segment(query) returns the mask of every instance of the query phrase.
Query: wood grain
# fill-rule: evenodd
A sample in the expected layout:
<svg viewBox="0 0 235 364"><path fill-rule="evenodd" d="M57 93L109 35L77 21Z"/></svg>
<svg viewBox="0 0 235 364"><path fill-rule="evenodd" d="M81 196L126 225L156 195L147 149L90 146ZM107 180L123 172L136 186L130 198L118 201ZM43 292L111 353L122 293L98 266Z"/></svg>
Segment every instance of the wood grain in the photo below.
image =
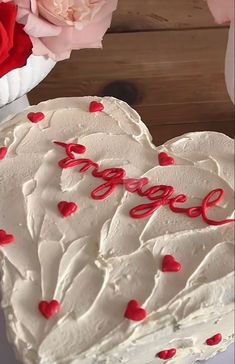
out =
<svg viewBox="0 0 235 364"><path fill-rule="evenodd" d="M145 78L146 76L153 77L169 77L177 75L185 75L185 76L221 73L222 75L228 33L228 29L206 29L204 30L193 30L177 31L157 32L159 31L116 34L109 34L105 36L103 50L98 49L74 51L71 59L58 64L55 70L47 80L56 81L56 77L60 83L62 81L72 90L78 80L103 80L105 81L118 79Z"/></svg>
<svg viewBox="0 0 235 364"><path fill-rule="evenodd" d="M149 127L153 125L168 125L181 124L179 125L187 124L191 124L191 129L196 128L198 124L207 124L209 120L211 130L218 130L213 128L213 122L216 127L221 124L222 129L226 122L231 125L232 131L234 125L233 120L234 110L233 106L230 101L226 102L219 102L189 103L170 104L158 105L138 105L134 107L142 117L145 122Z"/></svg>
<svg viewBox="0 0 235 364"><path fill-rule="evenodd" d="M156 125L163 126L181 124L179 131L183 133L183 124L186 131L190 125L191 130L199 125L204 125L212 130L218 130L219 125L231 134L233 129L227 126L233 124L234 111L226 91L223 72L227 33L227 29L212 29L158 32L159 31L146 32L114 34L107 34L104 43L104 50L83 50L79 52L75 52L70 60L58 64L54 70L41 85L31 92L29 96L31 103L36 103L50 98L68 96L101 95L110 95L123 99L136 108L148 126ZM162 133L164 129L159 129Z"/></svg>
<svg viewBox="0 0 235 364"><path fill-rule="evenodd" d="M224 123L212 121L211 122L203 123L199 122L196 124L188 124L166 125L150 125L149 129L153 138L154 145L160 145L170 139L184 134L185 133L199 131L215 131L223 133L228 135L234 138L235 132L234 123L228 122L222 122Z"/></svg>
<svg viewBox="0 0 235 364"><path fill-rule="evenodd" d="M130 0L119 0L118 9L114 15L112 26L112 31L119 32L128 31L145 30L168 29L177 29L215 27L216 25L208 9L206 2L203 0Z"/></svg>

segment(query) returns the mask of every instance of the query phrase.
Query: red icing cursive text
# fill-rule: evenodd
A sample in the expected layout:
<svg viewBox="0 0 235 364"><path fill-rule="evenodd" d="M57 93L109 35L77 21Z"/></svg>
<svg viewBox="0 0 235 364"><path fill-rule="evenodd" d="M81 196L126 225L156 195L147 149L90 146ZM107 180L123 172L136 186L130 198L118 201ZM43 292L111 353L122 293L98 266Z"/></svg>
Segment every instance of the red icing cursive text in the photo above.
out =
<svg viewBox="0 0 235 364"><path fill-rule="evenodd" d="M224 199L224 190L219 188L211 191L202 201L201 206L187 207L179 207L179 205L187 202L188 198L185 194L180 194L174 197L175 190L173 186L161 185L151 187L147 187L150 181L147 177L139 179L126 178L126 171L121 168L114 168L106 169L101 171L99 164L89 159L82 158L80 159L76 159L74 154L84 154L86 150L86 147L81 145L72 143L68 144L61 142L53 142L66 150L67 157L59 162L60 168L65 169L79 167L79 172L84 173L90 170L94 177L102 179L105 182L91 192L91 197L96 200L103 200L109 197L119 186L123 186L128 192L137 194L142 197L144 197L151 202L139 205L131 209L130 214L131 218L140 219L150 217L153 213L161 207L167 205L173 213L182 213L186 215L190 218L196 218L201 216L205 223L216 226L227 224L235 221L234 219L228 219L220 221L213 220L208 217L208 210L213 207L218 205Z"/></svg>

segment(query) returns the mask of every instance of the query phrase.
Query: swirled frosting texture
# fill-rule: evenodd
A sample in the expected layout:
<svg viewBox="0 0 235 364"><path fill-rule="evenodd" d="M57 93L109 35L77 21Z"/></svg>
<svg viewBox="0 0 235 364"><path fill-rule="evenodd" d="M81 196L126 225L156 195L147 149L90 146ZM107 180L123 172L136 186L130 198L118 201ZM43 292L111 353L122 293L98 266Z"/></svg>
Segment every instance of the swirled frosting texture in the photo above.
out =
<svg viewBox="0 0 235 364"><path fill-rule="evenodd" d="M142 198L119 187L108 199L99 202L90 198L90 192L101 183L89 173L81 174L75 169L63 170L58 167L58 161L64 157L64 151L52 143L57 140L85 145L87 149L86 156L105 168L123 167L131 178L149 177L152 185L164 184L174 186L177 192L187 194L195 207L210 190L223 187L225 194L224 202L213 209L214 219L232 218L234 209L233 200L234 167L233 142L228 136L213 132L190 133L174 139L157 148L151 142L151 136L135 111L124 103L112 98L102 98L106 110L101 113L88 113L89 104L94 98L54 99L36 106L29 110L45 113L45 119L35 126L27 118L28 110L0 126L0 143L9 147L8 157L0 162L0 228L14 234L17 243L0 248L1 254L3 307L7 321L8 333L17 350L18 357L26 364L115 364L119 363L136 364L157 364L163 362L155 355L160 351L174 346L177 350L177 356L171 360L172 364L191 364L198 360L206 359L223 350L233 341L234 334L233 319L234 247L233 224L215 227L207 225L199 218L191 219L182 214L174 214L165 206L156 211L149 219L135 220L129 216L130 208L144 202ZM133 298L138 300L150 314L146 322L134 323L123 318L127 303ZM37 307L41 299L50 300L54 298L61 302L60 314L47 322L40 314ZM166 274L161 271L162 257L168 254L175 256L183 265L182 272ZM62 200L75 201L80 206L77 213L64 220L57 210L57 203ZM156 156L162 151L170 154L176 161L176 166L160 167ZM221 331L224 341L217 347L205 346L205 340Z"/></svg>

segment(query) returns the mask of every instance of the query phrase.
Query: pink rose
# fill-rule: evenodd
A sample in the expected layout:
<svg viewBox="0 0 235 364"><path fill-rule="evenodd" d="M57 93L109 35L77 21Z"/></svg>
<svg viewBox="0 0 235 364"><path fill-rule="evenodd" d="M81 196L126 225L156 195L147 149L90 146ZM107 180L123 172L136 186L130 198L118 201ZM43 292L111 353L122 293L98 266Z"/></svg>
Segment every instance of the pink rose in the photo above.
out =
<svg viewBox="0 0 235 364"><path fill-rule="evenodd" d="M113 11L116 9L118 0L24 0L12 0L19 6L18 15L18 21L25 25L25 30L30 36L34 45L33 52L36 55L46 55L57 61L69 58L72 49L93 48L98 48L102 46L102 40L105 33L110 25ZM0 0L0 2L7 2L11 0Z"/></svg>
<svg viewBox="0 0 235 364"><path fill-rule="evenodd" d="M209 7L216 21L221 24L227 22L234 20L234 0L207 0Z"/></svg>
<svg viewBox="0 0 235 364"><path fill-rule="evenodd" d="M235 103L234 86L234 0L207 0L210 9L216 21L221 24L226 23L230 23L230 27L228 40L228 44L226 53L225 66L225 76L228 92L233 103Z"/></svg>
<svg viewBox="0 0 235 364"><path fill-rule="evenodd" d="M76 28L81 29L91 21L94 17L101 9L105 5L106 1L102 0L60 0L56 2L45 0L38 0L37 3L39 14L46 19L55 25L64 26L68 25L73 26L73 24Z"/></svg>

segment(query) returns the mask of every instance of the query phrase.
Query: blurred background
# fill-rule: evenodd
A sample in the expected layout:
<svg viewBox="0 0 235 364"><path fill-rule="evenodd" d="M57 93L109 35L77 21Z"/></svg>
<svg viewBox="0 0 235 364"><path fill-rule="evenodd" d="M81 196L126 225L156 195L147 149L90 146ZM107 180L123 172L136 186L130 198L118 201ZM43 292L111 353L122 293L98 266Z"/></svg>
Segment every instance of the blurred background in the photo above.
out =
<svg viewBox="0 0 235 364"><path fill-rule="evenodd" d="M189 131L212 130L223 132L234 137L234 108L227 94L224 78L224 57L226 48L228 28L216 25L204 0L119 0L119 5L114 17L111 29L104 39L104 49L74 51L70 60L59 63L47 78L28 95L31 105L54 97L95 95L100 96L108 95L117 97L127 102L139 112L143 120L148 126L156 144L160 144L173 137Z"/></svg>

